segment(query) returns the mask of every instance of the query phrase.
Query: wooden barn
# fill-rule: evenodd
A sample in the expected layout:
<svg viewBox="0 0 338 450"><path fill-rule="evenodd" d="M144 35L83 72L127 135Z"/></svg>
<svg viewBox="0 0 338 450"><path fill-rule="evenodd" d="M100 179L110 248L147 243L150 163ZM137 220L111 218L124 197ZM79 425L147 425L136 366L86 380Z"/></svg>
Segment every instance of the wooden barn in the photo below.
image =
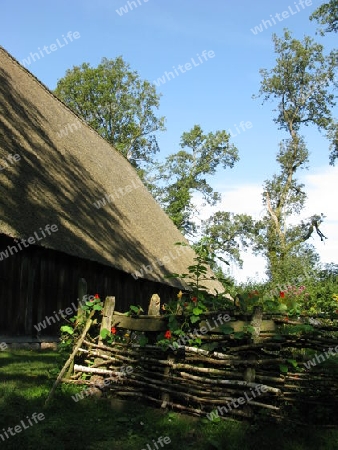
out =
<svg viewBox="0 0 338 450"><path fill-rule="evenodd" d="M0 334L11 336L31 336L36 334L35 325L58 310L68 307L77 299L79 278L84 278L88 285L88 294L115 295L118 311L127 311L131 304L146 306L152 293L158 293L162 301L167 300L185 286L178 279L165 279L165 275L175 272L182 274L193 261L194 253L190 248L177 247L173 244L185 240L142 183L136 172L126 159L61 102L38 80L0 46ZM60 323L52 324L45 332L50 335L57 332ZM221 290L219 283L209 286Z"/></svg>

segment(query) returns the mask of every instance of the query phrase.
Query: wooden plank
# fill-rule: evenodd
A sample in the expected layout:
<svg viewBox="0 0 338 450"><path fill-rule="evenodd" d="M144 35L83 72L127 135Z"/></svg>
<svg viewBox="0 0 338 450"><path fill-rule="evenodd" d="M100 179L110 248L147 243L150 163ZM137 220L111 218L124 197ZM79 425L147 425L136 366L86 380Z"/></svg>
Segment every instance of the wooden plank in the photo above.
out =
<svg viewBox="0 0 338 450"><path fill-rule="evenodd" d="M223 323L233 328L235 332L242 331L244 327L250 325L250 321L237 320L235 321L231 321ZM260 330L261 332L274 331L276 330L276 325L274 321L269 319L265 320L263 319L262 321ZM221 329L218 327L212 328L213 323L214 322L210 321L209 320L210 327L213 329L209 332L214 333L222 333ZM202 320L200 324L200 327L205 327L208 329L206 322Z"/></svg>
<svg viewBox="0 0 338 450"><path fill-rule="evenodd" d="M111 326L127 329L133 331L142 331L146 332L155 331L162 331L166 330L168 326L167 323L167 318L161 317L152 316L151 318L143 318L143 316L133 317L113 314Z"/></svg>

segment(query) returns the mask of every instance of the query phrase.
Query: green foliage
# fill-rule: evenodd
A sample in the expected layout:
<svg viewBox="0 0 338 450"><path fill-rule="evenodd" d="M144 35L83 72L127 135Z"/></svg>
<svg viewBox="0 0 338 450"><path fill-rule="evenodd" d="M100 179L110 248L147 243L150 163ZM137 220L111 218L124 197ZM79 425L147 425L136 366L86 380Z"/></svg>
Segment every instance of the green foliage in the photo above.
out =
<svg viewBox="0 0 338 450"><path fill-rule="evenodd" d="M61 352L65 352L69 353L71 351L74 344L77 340L81 334L87 322L89 317L91 316L93 320L93 324L97 324L103 305L97 293L94 297L94 295L89 296L89 301L82 302L82 303L79 307L78 313L69 319L67 319L68 325L63 325L59 328L61 332L59 349Z"/></svg>
<svg viewBox="0 0 338 450"><path fill-rule="evenodd" d="M326 28L323 27L319 30L322 35L329 32L338 32L338 0L330 0L326 3L324 3L314 11L314 13L310 16L310 20L315 20L321 25L326 25Z"/></svg>
<svg viewBox="0 0 338 450"><path fill-rule="evenodd" d="M207 176L215 174L218 167L233 167L238 158L238 152L235 146L229 142L231 136L223 130L205 134L199 125L195 125L190 131L182 134L180 145L182 150L168 156L165 163L159 167L159 179L163 185L157 187L154 194L159 202L178 228L184 233L193 234L197 229L191 217L198 212L192 201L192 195L196 192L201 193L205 202L210 205L215 205L220 199L220 194L214 191L206 179Z"/></svg>
<svg viewBox="0 0 338 450"><path fill-rule="evenodd" d="M143 308L139 305L138 306L132 305L129 307L129 311L128 311L124 314L127 316L132 316L139 315L143 312L144 312Z"/></svg>
<svg viewBox="0 0 338 450"><path fill-rule="evenodd" d="M277 110L278 114L274 121L282 129L288 131L291 135L298 132L302 124L314 124L320 129L328 130L332 122L332 106L334 106L334 95L330 90L335 78L336 58L335 52L331 52L328 56L323 56L323 45L314 42L312 38L305 36L302 41L293 38L289 31L285 29L283 38L278 38L274 33L273 38L275 46L275 52L278 56L276 66L271 70L262 69L260 72L263 78L259 94L263 97L265 101L271 98L278 101Z"/></svg>
<svg viewBox="0 0 338 450"><path fill-rule="evenodd" d="M196 262L188 267L188 273L171 275L170 277L181 278L193 289L189 292L184 293L180 291L177 296L177 300L174 300L162 306L168 317L168 329L166 333L161 333L158 337L157 343L165 347L169 346L184 336L187 338L189 345L194 345L198 346L202 345L202 340L196 334L192 333L192 325L197 325L196 331L202 325L207 313L213 311L230 310L234 310L234 303L221 293L214 295L209 294L203 283L208 280L214 280L216 277L208 277L207 273L209 264L217 258L214 252L210 252L209 245L200 243L196 248L197 254L194 260ZM241 339L254 331L249 325L239 332L234 332L233 327L225 323L219 323L217 328L225 335L231 335L236 339ZM204 347L212 350L215 346L211 347Z"/></svg>
<svg viewBox="0 0 338 450"><path fill-rule="evenodd" d="M252 217L246 214L235 214L230 212L221 211L217 212L202 223L202 232L205 240L209 243L210 247L217 255L222 254L242 267L242 260L240 254L241 250L249 248L255 238L256 234L255 222Z"/></svg>
<svg viewBox="0 0 338 450"><path fill-rule="evenodd" d="M103 58L100 64L95 68L86 63L67 70L65 76L58 81L57 86L54 92L68 107L81 117L105 139L117 149L134 167L140 167L140 163L150 163L152 157L158 150L158 146L154 132L164 130L164 118L155 116L154 110L159 108L159 96L154 85L147 81L140 78L137 72L131 70L130 66L120 56L113 60Z"/></svg>

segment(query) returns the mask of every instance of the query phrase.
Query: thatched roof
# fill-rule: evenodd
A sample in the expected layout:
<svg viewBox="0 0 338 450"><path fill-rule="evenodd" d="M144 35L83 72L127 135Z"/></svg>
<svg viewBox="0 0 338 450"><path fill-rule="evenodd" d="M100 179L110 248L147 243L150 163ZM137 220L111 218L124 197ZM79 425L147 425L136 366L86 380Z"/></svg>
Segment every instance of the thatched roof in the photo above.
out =
<svg viewBox="0 0 338 450"><path fill-rule="evenodd" d="M37 233L47 225L57 224L58 231L36 243L42 246L101 263L132 274L141 269L145 272L143 278L181 287L175 279L165 280L164 275L175 272L184 273L195 254L190 248L178 254L174 243L186 241L141 182L136 172L126 159L53 95L46 87L0 46L0 170L0 232L12 237L27 239ZM106 196L107 205L98 209L94 204ZM9 162L9 155L18 155L19 160ZM147 274L142 265L151 266ZM219 290L221 285L211 284Z"/></svg>

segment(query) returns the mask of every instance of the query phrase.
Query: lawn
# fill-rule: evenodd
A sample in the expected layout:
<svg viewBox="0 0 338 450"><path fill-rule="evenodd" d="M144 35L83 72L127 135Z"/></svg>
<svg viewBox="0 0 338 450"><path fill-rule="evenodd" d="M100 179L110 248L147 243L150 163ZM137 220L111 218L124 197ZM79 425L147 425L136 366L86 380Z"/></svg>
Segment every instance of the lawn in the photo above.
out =
<svg viewBox="0 0 338 450"><path fill-rule="evenodd" d="M165 412L145 406L140 403L115 400L96 400L88 397L78 402L73 401L72 396L82 389L74 386L63 385L57 389L55 396L48 407L44 409L44 402L61 367L60 355L56 352L50 351L41 352L24 350L0 352L0 449L28 450L32 449L47 450L53 449L58 450L156 450L160 449L229 450L279 449L284 450L336 450L338 440L338 430L311 428L260 423L251 424L227 420L213 423L205 419L200 419L172 412ZM157 440L162 436L162 446ZM170 439L170 443L165 443L164 438Z"/></svg>

